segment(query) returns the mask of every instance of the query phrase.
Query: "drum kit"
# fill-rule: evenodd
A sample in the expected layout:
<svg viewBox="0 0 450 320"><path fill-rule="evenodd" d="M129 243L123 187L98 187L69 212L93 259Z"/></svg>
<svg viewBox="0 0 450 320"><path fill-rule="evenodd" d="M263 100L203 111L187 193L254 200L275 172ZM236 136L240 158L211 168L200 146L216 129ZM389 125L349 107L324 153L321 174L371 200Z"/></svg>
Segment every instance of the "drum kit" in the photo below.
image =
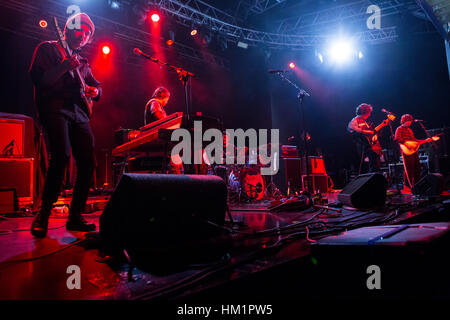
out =
<svg viewBox="0 0 450 320"><path fill-rule="evenodd" d="M266 179L272 176L265 176L261 175L261 168L265 166L259 160L254 164L250 164L247 156L245 164L235 164L211 165L212 173L222 178L227 185L229 194L230 201L247 202L263 200L274 196L274 191L279 191L270 179Z"/></svg>

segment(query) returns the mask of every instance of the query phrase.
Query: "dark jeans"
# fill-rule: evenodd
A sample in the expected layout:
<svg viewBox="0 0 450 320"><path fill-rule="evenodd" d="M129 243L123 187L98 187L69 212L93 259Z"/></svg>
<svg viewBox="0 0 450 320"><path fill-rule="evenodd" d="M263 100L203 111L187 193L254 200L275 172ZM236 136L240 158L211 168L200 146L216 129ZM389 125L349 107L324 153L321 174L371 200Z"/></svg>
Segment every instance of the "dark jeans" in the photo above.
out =
<svg viewBox="0 0 450 320"><path fill-rule="evenodd" d="M402 154L404 161L405 170L404 173L404 185L411 188L420 180L421 174L421 169L418 152L415 153L409 156Z"/></svg>
<svg viewBox="0 0 450 320"><path fill-rule="evenodd" d="M68 117L61 114L47 114L41 118L42 125L47 133L50 153L50 161L43 192L42 201L42 210L50 210L52 206L57 200L60 194L62 185L65 175L65 169L70 159L71 149L76 163L77 169L77 173L70 210L71 214L78 214L84 211L85 206L96 163L94 151L94 137L89 122L78 122Z"/></svg>
<svg viewBox="0 0 450 320"><path fill-rule="evenodd" d="M378 154L372 149L368 142L360 141L356 141L356 144L358 152L360 156L360 171L365 158L368 157L369 161L369 173L378 172L380 171L381 164L380 163L380 158Z"/></svg>

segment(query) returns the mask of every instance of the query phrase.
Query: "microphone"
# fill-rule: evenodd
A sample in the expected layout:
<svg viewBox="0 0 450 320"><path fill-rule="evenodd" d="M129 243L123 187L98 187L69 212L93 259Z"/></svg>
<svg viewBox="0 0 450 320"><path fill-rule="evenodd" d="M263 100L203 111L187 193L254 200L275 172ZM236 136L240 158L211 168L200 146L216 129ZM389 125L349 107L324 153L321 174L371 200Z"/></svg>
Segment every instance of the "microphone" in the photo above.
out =
<svg viewBox="0 0 450 320"><path fill-rule="evenodd" d="M292 71L290 70L276 70L270 69L269 68L268 73L284 73Z"/></svg>
<svg viewBox="0 0 450 320"><path fill-rule="evenodd" d="M385 110L387 109L382 108L381 111L388 114L392 114L392 112Z"/></svg>
<svg viewBox="0 0 450 320"><path fill-rule="evenodd" d="M419 119L415 119L414 122L424 122L424 120Z"/></svg>
<svg viewBox="0 0 450 320"><path fill-rule="evenodd" d="M288 142L289 141L295 140L293 139L296 137L292 136L288 138Z"/></svg>
<svg viewBox="0 0 450 320"><path fill-rule="evenodd" d="M144 53L139 49L138 48L134 48L133 51L134 54L140 56L141 56L154 62L158 62L158 59L153 58L148 55Z"/></svg>

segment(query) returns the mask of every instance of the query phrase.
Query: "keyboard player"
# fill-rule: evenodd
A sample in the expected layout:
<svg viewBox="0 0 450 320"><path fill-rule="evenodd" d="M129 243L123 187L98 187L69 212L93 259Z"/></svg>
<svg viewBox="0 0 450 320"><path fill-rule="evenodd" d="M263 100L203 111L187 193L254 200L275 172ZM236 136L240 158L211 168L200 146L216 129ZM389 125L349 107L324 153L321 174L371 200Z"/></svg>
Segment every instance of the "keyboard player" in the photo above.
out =
<svg viewBox="0 0 450 320"><path fill-rule="evenodd" d="M151 98L147 103L145 107L144 118L144 126L155 121L166 118L167 114L164 108L167 104L170 98L170 94L169 90L161 86L156 88ZM183 165L180 157L177 155L171 158L170 165L170 169L171 173L178 174L182 174L184 171Z"/></svg>

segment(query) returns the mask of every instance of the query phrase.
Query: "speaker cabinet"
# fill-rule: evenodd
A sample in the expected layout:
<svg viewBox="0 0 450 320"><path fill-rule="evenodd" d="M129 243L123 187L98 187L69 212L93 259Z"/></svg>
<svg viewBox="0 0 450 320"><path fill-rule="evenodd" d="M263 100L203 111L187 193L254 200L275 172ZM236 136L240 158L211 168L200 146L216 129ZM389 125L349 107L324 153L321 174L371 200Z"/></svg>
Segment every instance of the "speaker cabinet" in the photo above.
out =
<svg viewBox="0 0 450 320"><path fill-rule="evenodd" d="M338 200L344 204L356 208L365 209L384 206L386 197L387 186L388 184L386 179L381 173L373 173L369 174L364 174L358 176L346 186L344 188L338 196Z"/></svg>
<svg viewBox="0 0 450 320"><path fill-rule="evenodd" d="M5 189L15 189L20 206L33 203L33 195L35 183L34 174L34 158L0 158L0 188Z"/></svg>
<svg viewBox="0 0 450 320"><path fill-rule="evenodd" d="M436 173L432 173L427 175L417 182L412 189L412 193L417 195L432 196L437 196L441 194L444 190L445 186L445 180L442 174Z"/></svg>
<svg viewBox="0 0 450 320"><path fill-rule="evenodd" d="M189 175L143 174L133 174L129 173L122 176L100 218L100 234L110 247L125 249L135 252L147 252L152 249L174 247L180 247L187 243L218 236L222 231L220 227L224 224L227 205L227 188L225 182L217 176Z"/></svg>
<svg viewBox="0 0 450 320"><path fill-rule="evenodd" d="M286 183L286 188L289 192L302 190L302 179L301 175L302 169L301 170L302 163L302 159L300 158L284 158L285 171Z"/></svg>

